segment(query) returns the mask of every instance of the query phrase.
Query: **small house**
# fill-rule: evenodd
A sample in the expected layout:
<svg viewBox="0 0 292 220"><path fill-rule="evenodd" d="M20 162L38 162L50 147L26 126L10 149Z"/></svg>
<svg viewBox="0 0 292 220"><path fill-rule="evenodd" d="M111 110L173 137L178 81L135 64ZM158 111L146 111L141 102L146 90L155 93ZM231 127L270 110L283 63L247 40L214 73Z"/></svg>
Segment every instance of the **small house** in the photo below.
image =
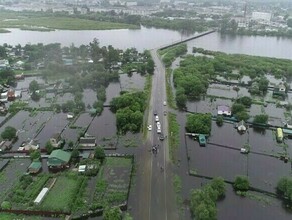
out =
<svg viewBox="0 0 292 220"><path fill-rule="evenodd" d="M58 168L56 169L64 168L68 167L70 159L71 159L71 153L58 149L59 150L55 150L49 155L47 163L49 168L51 169Z"/></svg>
<svg viewBox="0 0 292 220"><path fill-rule="evenodd" d="M273 92L273 96L276 97L282 97L284 100L286 96L286 86L282 83L281 83L276 87L274 88Z"/></svg>
<svg viewBox="0 0 292 220"><path fill-rule="evenodd" d="M61 146L62 142L61 136L60 133L56 133L54 134L53 134L49 141L50 141L51 145L55 148L59 148Z"/></svg>
<svg viewBox="0 0 292 220"><path fill-rule="evenodd" d="M3 151L11 149L12 145L12 141L1 141L0 144L0 151Z"/></svg>
<svg viewBox="0 0 292 220"><path fill-rule="evenodd" d="M33 140L30 141L30 142L22 144L22 146L18 148L18 151L24 151L35 150L39 149L39 145Z"/></svg>
<svg viewBox="0 0 292 220"><path fill-rule="evenodd" d="M39 172L40 171L42 167L42 163L39 161L33 161L28 168L28 172L31 174L35 174Z"/></svg>
<svg viewBox="0 0 292 220"><path fill-rule="evenodd" d="M221 105L217 107L217 111L218 109L217 114L218 115L227 116L231 116L231 108L228 106L225 105Z"/></svg>
<svg viewBox="0 0 292 220"><path fill-rule="evenodd" d="M239 122L237 128L238 131L241 132L245 132L247 128L246 127L245 123L243 120Z"/></svg>
<svg viewBox="0 0 292 220"><path fill-rule="evenodd" d="M79 143L80 146L85 147L95 147L96 145L96 138L93 136L84 136L86 137L81 137Z"/></svg>

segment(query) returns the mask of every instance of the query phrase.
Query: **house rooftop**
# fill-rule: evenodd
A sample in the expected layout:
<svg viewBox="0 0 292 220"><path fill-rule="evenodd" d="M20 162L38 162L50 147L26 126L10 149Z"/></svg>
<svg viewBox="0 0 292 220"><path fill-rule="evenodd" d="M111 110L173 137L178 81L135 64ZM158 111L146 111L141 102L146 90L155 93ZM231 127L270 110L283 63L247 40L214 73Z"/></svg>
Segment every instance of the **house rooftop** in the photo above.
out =
<svg viewBox="0 0 292 220"><path fill-rule="evenodd" d="M69 162L69 161L71 157L71 153L58 149L59 150L56 150L52 151L52 152L49 156L49 158L57 158L63 161L68 162Z"/></svg>

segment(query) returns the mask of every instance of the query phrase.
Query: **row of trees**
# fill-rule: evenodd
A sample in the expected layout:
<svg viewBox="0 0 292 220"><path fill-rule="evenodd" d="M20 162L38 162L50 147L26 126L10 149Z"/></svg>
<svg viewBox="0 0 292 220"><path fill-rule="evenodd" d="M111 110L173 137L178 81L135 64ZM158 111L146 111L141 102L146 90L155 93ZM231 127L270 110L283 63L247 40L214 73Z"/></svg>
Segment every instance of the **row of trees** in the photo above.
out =
<svg viewBox="0 0 292 220"><path fill-rule="evenodd" d="M128 131L135 132L139 132L141 128L143 121L143 115L145 108L145 106L146 96L144 92L136 92L134 93L125 93L119 97L114 98L110 103L111 107L111 111L112 111L117 114L116 115L116 123L118 131L122 133L126 133Z"/></svg>
<svg viewBox="0 0 292 220"><path fill-rule="evenodd" d="M179 44L179 45L165 49L160 51L160 53L162 56L162 60L166 67L167 67L171 66L172 62L178 57L187 53L187 45L185 44Z"/></svg>

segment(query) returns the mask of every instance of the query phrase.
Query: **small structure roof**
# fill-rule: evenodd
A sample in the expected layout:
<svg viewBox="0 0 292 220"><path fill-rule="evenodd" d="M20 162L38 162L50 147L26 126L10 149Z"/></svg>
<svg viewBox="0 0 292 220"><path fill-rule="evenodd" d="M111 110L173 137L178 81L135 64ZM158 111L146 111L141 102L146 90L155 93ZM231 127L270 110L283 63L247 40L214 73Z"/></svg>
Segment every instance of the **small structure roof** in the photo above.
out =
<svg viewBox="0 0 292 220"><path fill-rule="evenodd" d="M49 158L56 158L61 160L65 162L69 162L70 158L71 158L71 154L65 151L59 149L57 150L52 151L52 152L49 156Z"/></svg>
<svg viewBox="0 0 292 220"><path fill-rule="evenodd" d="M199 134L199 143L200 145L205 146L206 144L206 139L205 135L201 134Z"/></svg>
<svg viewBox="0 0 292 220"><path fill-rule="evenodd" d="M39 161L33 161L28 168L31 169L39 170L42 166L42 163Z"/></svg>

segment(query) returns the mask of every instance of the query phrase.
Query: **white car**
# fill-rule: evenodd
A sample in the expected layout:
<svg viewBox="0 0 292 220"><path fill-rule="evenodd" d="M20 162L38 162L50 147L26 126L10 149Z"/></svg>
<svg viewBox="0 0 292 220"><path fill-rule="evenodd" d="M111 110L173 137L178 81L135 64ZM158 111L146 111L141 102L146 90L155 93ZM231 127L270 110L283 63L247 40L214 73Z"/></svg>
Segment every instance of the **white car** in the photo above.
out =
<svg viewBox="0 0 292 220"><path fill-rule="evenodd" d="M159 118L157 114L155 117L155 121L158 122L159 120Z"/></svg>
<svg viewBox="0 0 292 220"><path fill-rule="evenodd" d="M166 106L167 104L166 100L165 102L164 100L163 105Z"/></svg>
<svg viewBox="0 0 292 220"><path fill-rule="evenodd" d="M151 131L152 129L152 125L148 125L148 131Z"/></svg>

